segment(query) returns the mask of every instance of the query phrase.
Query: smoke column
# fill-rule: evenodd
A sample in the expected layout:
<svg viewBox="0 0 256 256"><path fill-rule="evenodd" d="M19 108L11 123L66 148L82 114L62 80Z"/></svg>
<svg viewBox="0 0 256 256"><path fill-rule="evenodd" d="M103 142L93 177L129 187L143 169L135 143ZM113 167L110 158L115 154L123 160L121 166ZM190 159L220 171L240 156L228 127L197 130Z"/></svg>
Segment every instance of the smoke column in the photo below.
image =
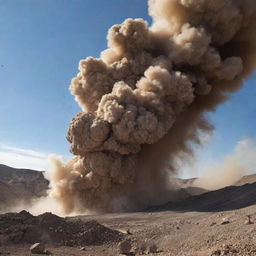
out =
<svg viewBox="0 0 256 256"><path fill-rule="evenodd" d="M214 111L217 105L227 100L229 93L236 91L241 87L244 79L253 72L255 67L256 19L256 0L149 0L149 13L154 20L151 27L142 19L127 19L122 24L111 27L108 33L108 49L102 52L99 59L89 57L79 62L79 74L72 80L70 87L71 92L83 110L73 118L66 137L71 144L71 152L76 156L65 164L54 158L54 167L50 174L51 196L58 200L66 213L90 211L99 211L106 212L128 210L145 205L163 197L168 189L168 174L178 172L174 161L179 156L184 162L192 154L191 143L200 143L200 132L211 132L212 127L204 117L205 112Z"/></svg>

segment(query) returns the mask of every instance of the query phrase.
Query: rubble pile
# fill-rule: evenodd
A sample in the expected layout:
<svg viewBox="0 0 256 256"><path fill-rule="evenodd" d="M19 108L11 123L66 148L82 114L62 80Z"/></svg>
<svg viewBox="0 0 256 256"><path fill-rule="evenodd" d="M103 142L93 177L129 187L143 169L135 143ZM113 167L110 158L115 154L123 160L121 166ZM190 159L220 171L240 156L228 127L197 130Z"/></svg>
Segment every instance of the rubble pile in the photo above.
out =
<svg viewBox="0 0 256 256"><path fill-rule="evenodd" d="M33 243L40 242L55 245L75 246L98 245L114 242L118 242L122 240L125 235L120 232L108 228L100 224L96 221L92 221L84 222L80 220L76 220L74 221L59 217L50 213L45 213L38 216L32 216L29 212L23 211L19 213L9 213L0 215L0 245L9 244Z"/></svg>

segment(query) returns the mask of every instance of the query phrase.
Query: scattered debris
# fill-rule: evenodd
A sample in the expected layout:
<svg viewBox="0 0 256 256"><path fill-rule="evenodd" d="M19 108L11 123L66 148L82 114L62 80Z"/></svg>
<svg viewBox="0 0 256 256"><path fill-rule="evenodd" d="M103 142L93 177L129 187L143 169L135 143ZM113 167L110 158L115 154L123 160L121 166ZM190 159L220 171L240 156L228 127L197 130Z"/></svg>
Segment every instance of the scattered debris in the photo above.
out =
<svg viewBox="0 0 256 256"><path fill-rule="evenodd" d="M240 252L235 248L233 247L235 246L230 245L226 245L224 244L221 249L216 250L212 252L211 256L215 256L230 255L236 255Z"/></svg>
<svg viewBox="0 0 256 256"><path fill-rule="evenodd" d="M220 252L222 251L218 249L218 250L213 251L211 255L212 256L220 256L222 252Z"/></svg>
<svg viewBox="0 0 256 256"><path fill-rule="evenodd" d="M33 254L45 254L45 248L44 244L40 243L37 243L33 244L30 248L30 252Z"/></svg>
<svg viewBox="0 0 256 256"><path fill-rule="evenodd" d="M128 235L132 235L131 231L128 229L127 228L127 233Z"/></svg>
<svg viewBox="0 0 256 256"><path fill-rule="evenodd" d="M119 252L122 254L126 254L124 255L129 254L130 254L132 247L131 242L127 240L125 240L123 241L118 244L119 250Z"/></svg>
<svg viewBox="0 0 256 256"><path fill-rule="evenodd" d="M141 242L137 242L137 245L134 250L135 251L135 255L144 254L152 254L160 252L158 249L157 245L149 241L139 241Z"/></svg>
<svg viewBox="0 0 256 256"><path fill-rule="evenodd" d="M96 221L92 221L84 222L80 220L72 221L68 221L64 218L59 217L50 213L45 213L38 216L34 216L25 211L18 213L9 213L0 215L0 245L7 244L36 243L38 242L56 245L75 246L98 245L114 242L120 242L125 236L124 234L106 227L100 224Z"/></svg>
<svg viewBox="0 0 256 256"><path fill-rule="evenodd" d="M117 231L124 234L131 235L132 234L129 229L116 229Z"/></svg>
<svg viewBox="0 0 256 256"><path fill-rule="evenodd" d="M156 245L155 244L151 244L153 245L150 245L148 249L148 253L157 253L158 251L158 249Z"/></svg>
<svg viewBox="0 0 256 256"><path fill-rule="evenodd" d="M234 247L233 249L232 245L223 245L223 250L222 251L223 255L228 255L229 254L233 255L234 253L238 253L238 252Z"/></svg>
<svg viewBox="0 0 256 256"><path fill-rule="evenodd" d="M251 221L251 216L249 215L247 215L247 217L245 221L245 224L248 225L253 224L252 219Z"/></svg>
<svg viewBox="0 0 256 256"><path fill-rule="evenodd" d="M44 253L44 254L48 255L52 255L52 254L49 250L45 250Z"/></svg>
<svg viewBox="0 0 256 256"><path fill-rule="evenodd" d="M146 252L147 246L146 242L141 242L141 244L137 246L136 251L138 253L144 254Z"/></svg>
<svg viewBox="0 0 256 256"><path fill-rule="evenodd" d="M223 218L221 223L219 224L222 225L230 224L230 221L228 219L224 218Z"/></svg>

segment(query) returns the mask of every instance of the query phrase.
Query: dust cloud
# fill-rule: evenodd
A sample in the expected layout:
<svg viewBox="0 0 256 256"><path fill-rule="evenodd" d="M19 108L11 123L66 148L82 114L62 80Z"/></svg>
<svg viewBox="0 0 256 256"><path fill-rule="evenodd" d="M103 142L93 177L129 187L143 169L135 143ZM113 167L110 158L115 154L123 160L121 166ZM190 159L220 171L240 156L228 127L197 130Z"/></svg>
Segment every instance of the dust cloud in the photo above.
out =
<svg viewBox="0 0 256 256"><path fill-rule="evenodd" d="M192 186L201 187L210 190L215 190L229 186L233 185L237 182L244 176L249 175L255 172L256 164L256 142L252 139L248 138L239 141L236 146L233 154L225 156L222 162L219 164L206 169L207 170L199 170L204 174L200 178L196 179Z"/></svg>
<svg viewBox="0 0 256 256"><path fill-rule="evenodd" d="M215 109L218 105L228 99L228 95L241 87L244 79L252 73L255 67L256 7L256 0L149 0L149 13L154 21L150 27L144 19L127 19L122 24L111 27L108 32L108 49L101 53L101 58L89 57L79 62L79 73L72 80L70 87L71 92L82 109L72 120L68 131L67 138L71 145L71 152L76 156L65 164L56 158L52 159L54 167L50 171L50 195L60 203L65 213L92 211L97 212L126 211L165 199L168 189L168 178L170 174L179 172L174 161L179 157L183 162L193 155L191 144L200 142L199 134L211 132L213 128L205 119L204 114Z"/></svg>
<svg viewBox="0 0 256 256"><path fill-rule="evenodd" d="M246 175L246 172L244 168L237 158L233 156L227 156L223 161L223 163L219 166L211 168L208 169L204 175L195 181L193 185L196 187L199 187L204 188L208 190L215 190L226 187L226 186L230 186L234 184L244 176Z"/></svg>

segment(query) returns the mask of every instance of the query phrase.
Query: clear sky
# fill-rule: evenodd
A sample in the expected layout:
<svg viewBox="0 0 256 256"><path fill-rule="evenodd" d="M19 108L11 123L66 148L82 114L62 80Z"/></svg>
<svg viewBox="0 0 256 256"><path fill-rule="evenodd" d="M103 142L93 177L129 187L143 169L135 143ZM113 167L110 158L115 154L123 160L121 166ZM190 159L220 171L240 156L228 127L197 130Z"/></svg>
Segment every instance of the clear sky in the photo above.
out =
<svg viewBox="0 0 256 256"><path fill-rule="evenodd" d="M69 145L65 138L68 125L71 119L80 109L70 94L68 89L71 78L76 75L79 60L88 56L98 57L101 51L107 47L106 36L109 27L129 17L136 18L140 17L152 22L147 14L147 0L34 0L0 0L0 148L0 162L14 166L40 169L45 168L46 156L51 153L69 157ZM211 162L220 161L223 155L232 154L239 142L247 139L253 143L256 138L256 120L255 116L256 108L255 98L256 90L255 82L256 76L252 76L245 84L244 88L237 93L231 96L231 100L218 108L216 112L209 116L216 128L213 136L207 146L202 150L197 150L201 162Z"/></svg>

